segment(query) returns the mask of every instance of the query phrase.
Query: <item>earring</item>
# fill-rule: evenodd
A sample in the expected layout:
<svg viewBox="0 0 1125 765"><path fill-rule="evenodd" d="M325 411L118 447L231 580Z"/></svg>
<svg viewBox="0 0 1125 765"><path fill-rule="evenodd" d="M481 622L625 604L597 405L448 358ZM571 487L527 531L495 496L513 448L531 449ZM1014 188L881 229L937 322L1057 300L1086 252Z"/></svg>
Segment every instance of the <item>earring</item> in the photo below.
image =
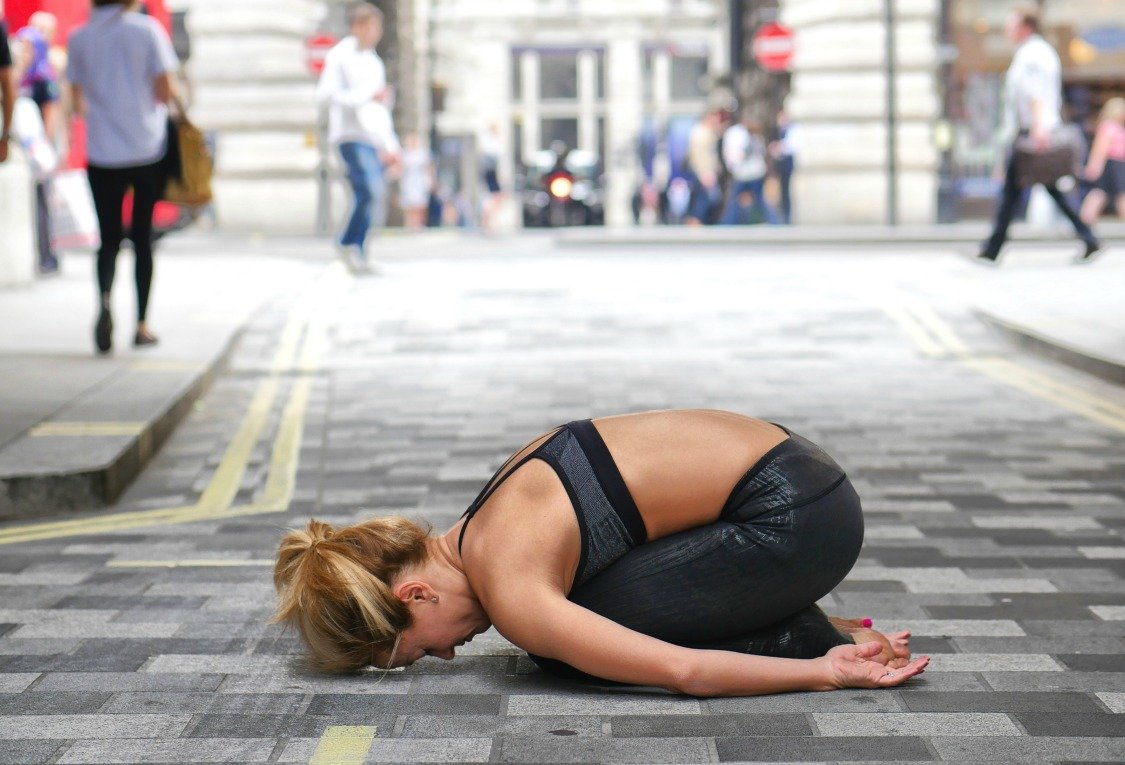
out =
<svg viewBox="0 0 1125 765"><path fill-rule="evenodd" d="M438 596L437 598L436 596L431 598L431 602L436 603L438 602Z"/></svg>

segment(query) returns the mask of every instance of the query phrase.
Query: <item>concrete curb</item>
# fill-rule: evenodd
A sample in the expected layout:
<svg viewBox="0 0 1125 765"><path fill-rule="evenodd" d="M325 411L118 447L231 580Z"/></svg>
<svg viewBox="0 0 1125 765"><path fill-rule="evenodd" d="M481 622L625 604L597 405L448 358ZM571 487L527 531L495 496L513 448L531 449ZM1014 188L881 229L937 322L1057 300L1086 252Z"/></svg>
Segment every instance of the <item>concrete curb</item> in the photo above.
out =
<svg viewBox="0 0 1125 765"><path fill-rule="evenodd" d="M221 369L227 363L244 331L244 325L233 331L220 350L207 361L201 363L201 368L172 394L164 407L106 463L68 471L0 476L0 521L32 518L61 513L98 509L114 502L141 472L191 410L197 400L207 392Z"/></svg>
<svg viewBox="0 0 1125 765"><path fill-rule="evenodd" d="M612 246L714 246L780 244L813 246L866 245L914 245L978 247L988 235L987 225L950 224L942 226L819 226L811 225L789 226L711 226L705 227L659 226L623 228L577 228L558 230L553 237L559 247ZM1036 230L1020 224L1014 226L1009 241L1013 243L1078 243L1070 230ZM1104 243L1125 244L1125 224L1109 221L1096 229Z"/></svg>
<svg viewBox="0 0 1125 765"><path fill-rule="evenodd" d="M1099 354L1032 329L1003 319L982 309L973 309L976 316L1020 347L1042 356L1056 360L1115 384L1125 385L1125 364L1120 361L1107 358Z"/></svg>

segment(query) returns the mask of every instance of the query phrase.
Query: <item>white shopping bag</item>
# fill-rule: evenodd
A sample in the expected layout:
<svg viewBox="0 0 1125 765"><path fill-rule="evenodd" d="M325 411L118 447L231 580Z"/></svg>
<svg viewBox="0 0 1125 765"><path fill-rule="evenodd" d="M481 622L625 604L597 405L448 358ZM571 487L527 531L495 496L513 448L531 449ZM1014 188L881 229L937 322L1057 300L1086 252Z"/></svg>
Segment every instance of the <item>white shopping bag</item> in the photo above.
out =
<svg viewBox="0 0 1125 765"><path fill-rule="evenodd" d="M50 178L58 167L58 156L47 137L38 106L30 98L21 97L16 100L13 116L14 133L26 155L37 180L42 181Z"/></svg>
<svg viewBox="0 0 1125 765"><path fill-rule="evenodd" d="M92 195L87 180L85 170L66 170L57 173L51 182L48 203L50 209L52 245L57 248L95 247L99 245L99 228Z"/></svg>

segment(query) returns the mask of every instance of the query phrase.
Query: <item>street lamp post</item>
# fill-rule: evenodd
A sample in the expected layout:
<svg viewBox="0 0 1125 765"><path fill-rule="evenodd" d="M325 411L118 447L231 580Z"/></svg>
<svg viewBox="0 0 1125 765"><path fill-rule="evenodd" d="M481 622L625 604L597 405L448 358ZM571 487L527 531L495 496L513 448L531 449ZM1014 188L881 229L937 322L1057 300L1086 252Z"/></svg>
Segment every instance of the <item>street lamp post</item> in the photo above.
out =
<svg viewBox="0 0 1125 765"><path fill-rule="evenodd" d="M891 226L897 226L897 182L896 137L895 64L895 44L893 0L884 0L884 12L886 51L886 116L887 136L886 143L887 165L887 223Z"/></svg>

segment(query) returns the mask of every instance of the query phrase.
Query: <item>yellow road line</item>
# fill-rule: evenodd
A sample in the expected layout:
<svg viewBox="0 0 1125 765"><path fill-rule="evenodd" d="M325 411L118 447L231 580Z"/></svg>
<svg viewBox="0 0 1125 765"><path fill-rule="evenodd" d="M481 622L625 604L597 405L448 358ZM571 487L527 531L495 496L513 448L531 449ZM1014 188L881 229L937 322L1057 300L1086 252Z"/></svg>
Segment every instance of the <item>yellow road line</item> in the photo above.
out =
<svg viewBox="0 0 1125 765"><path fill-rule="evenodd" d="M956 333L954 329L929 307L914 305L907 307L904 301L888 301L881 307L915 343L921 352L929 356L949 356L984 375L1073 412L1114 430L1125 432L1125 407L1096 394L1052 377L1013 361L998 358L974 357L969 347Z"/></svg>
<svg viewBox="0 0 1125 765"><path fill-rule="evenodd" d="M339 264L333 264L310 295L306 295L291 313L273 360L271 376L259 384L243 421L199 500L192 505L145 511L132 511L81 519L26 525L0 531L0 545L29 541L101 533L157 524L172 524L283 511L288 507L294 487L305 413L311 391L312 381L308 374L316 369L326 343L327 327L322 318L324 303L349 280ZM258 501L242 506L232 506L254 448L267 421L280 385L278 375L298 364L306 374L292 384L274 443L266 485Z"/></svg>
<svg viewBox="0 0 1125 765"><path fill-rule="evenodd" d="M191 567L266 567L274 565L274 561L263 559L229 560L222 559L185 559L181 560L130 560L110 561L106 563L106 567L113 568L168 568Z"/></svg>
<svg viewBox="0 0 1125 765"><path fill-rule="evenodd" d="M254 448L257 443L266 424L280 385L278 378L270 376L260 384L248 408L247 414L229 445L212 478L194 507L205 512L217 510L229 506L236 496Z"/></svg>
<svg viewBox="0 0 1125 765"><path fill-rule="evenodd" d="M948 348L937 338L904 306L894 302L886 302L881 306L886 314L891 317L911 339L923 354L933 357L940 357L948 355Z"/></svg>
<svg viewBox="0 0 1125 765"><path fill-rule="evenodd" d="M935 339L949 351L960 356L968 355L970 351L969 347L965 344L948 323L941 319L939 315L927 306L913 305L908 309L919 323L930 331Z"/></svg>
<svg viewBox="0 0 1125 765"><path fill-rule="evenodd" d="M966 359L965 363L985 375L1078 414L1114 430L1125 432L1125 412L1111 402L1099 398L1077 388L1057 381L1008 361L996 359L984 360Z"/></svg>
<svg viewBox="0 0 1125 765"><path fill-rule="evenodd" d="M350 765L363 763L374 739L377 730L376 726L329 726L324 732L310 761L310 765Z"/></svg>
<svg viewBox="0 0 1125 765"><path fill-rule="evenodd" d="M57 421L42 423L30 429L27 434L32 437L79 437L102 436L132 436L140 433L146 428L146 423L142 422L107 421L101 422L80 422Z"/></svg>

